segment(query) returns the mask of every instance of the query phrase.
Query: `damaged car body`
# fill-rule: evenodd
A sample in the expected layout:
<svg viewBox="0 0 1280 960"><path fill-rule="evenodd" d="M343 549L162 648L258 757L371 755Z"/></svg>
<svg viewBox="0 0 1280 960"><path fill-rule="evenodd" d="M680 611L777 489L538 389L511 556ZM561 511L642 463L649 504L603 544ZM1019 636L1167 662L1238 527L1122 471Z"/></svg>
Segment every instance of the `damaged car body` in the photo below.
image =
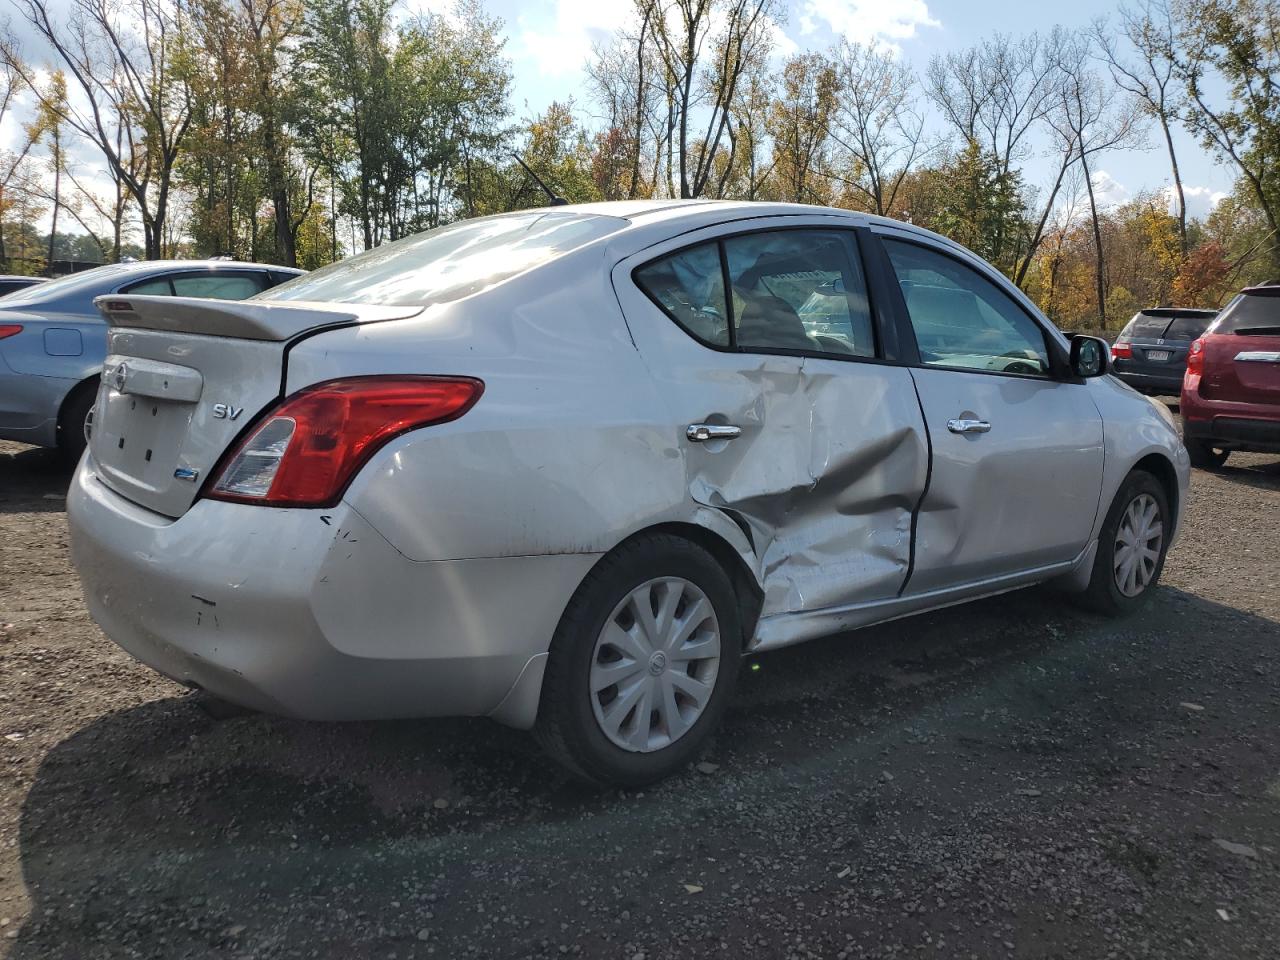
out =
<svg viewBox="0 0 1280 960"><path fill-rule="evenodd" d="M537 210L454 224L346 260L241 303L117 296L99 302L112 333L89 444L68 498L74 550L93 617L130 653L176 680L256 709L316 719L480 715L528 729L572 772L600 782L639 784L667 775L699 755L730 698L740 655L1054 579L1113 614L1136 609L1159 578L1188 482L1188 459L1168 414L1108 376L1107 346L1089 337L1067 342L1004 277L954 243L909 225L847 211L780 204L639 201Z"/></svg>

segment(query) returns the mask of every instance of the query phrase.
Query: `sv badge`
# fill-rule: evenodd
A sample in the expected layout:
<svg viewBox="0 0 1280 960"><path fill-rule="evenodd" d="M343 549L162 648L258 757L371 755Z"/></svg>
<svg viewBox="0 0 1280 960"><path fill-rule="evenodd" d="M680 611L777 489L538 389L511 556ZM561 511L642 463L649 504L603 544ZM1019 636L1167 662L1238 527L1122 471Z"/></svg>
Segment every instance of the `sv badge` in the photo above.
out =
<svg viewBox="0 0 1280 960"><path fill-rule="evenodd" d="M234 421L240 416L243 411L243 407L237 407L233 405L221 403L214 403L212 414L215 419L226 419Z"/></svg>

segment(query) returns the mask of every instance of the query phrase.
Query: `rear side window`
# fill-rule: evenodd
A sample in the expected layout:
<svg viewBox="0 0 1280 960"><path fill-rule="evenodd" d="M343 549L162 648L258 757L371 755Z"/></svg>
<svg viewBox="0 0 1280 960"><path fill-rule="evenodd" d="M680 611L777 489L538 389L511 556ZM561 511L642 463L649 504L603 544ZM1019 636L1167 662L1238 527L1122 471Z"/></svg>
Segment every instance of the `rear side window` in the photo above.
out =
<svg viewBox="0 0 1280 960"><path fill-rule="evenodd" d="M174 275L172 279L175 295L186 297L201 297L230 300L244 300L263 290L266 286L264 275L214 273L204 274Z"/></svg>
<svg viewBox="0 0 1280 960"><path fill-rule="evenodd" d="M1244 335L1280 335L1280 287L1275 294L1245 293L1238 296L1223 310L1213 328L1213 333L1234 333Z"/></svg>
<svg viewBox="0 0 1280 960"><path fill-rule="evenodd" d="M875 356L875 339L865 284L851 232L793 230L746 235L725 240L724 246L732 292L736 344L743 349L793 349L867 357Z"/></svg>
<svg viewBox="0 0 1280 960"><path fill-rule="evenodd" d="M464 221L398 240L311 272L263 293L264 300L302 300L393 305L424 305L454 301L478 292L577 247L610 234L625 226L627 221L612 217L550 211L496 216Z"/></svg>
<svg viewBox="0 0 1280 960"><path fill-rule="evenodd" d="M801 352L843 357L876 357L874 328L854 234L848 231L789 230L754 233L706 243L672 254L635 269L633 279L681 328L709 346L752 352Z"/></svg>
<svg viewBox="0 0 1280 960"><path fill-rule="evenodd" d="M637 269L634 273L635 282L653 299L687 332L702 341L715 346L729 347L730 340L724 282L718 243L712 242L673 254Z"/></svg>

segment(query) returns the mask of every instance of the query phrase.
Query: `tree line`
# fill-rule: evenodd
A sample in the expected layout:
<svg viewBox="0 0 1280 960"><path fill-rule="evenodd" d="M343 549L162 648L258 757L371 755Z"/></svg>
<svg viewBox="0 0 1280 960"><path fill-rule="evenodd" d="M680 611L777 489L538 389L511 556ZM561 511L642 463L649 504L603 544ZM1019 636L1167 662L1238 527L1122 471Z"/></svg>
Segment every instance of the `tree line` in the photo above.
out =
<svg viewBox="0 0 1280 960"><path fill-rule="evenodd" d="M935 56L921 74L888 49L845 41L827 49L778 57L773 39L785 11L781 0L635 0L627 25L591 52L582 100L553 104L536 117L517 118L501 26L476 0L463 0L448 14L409 15L392 0L75 0L67 8L41 0L9 0L23 34L40 39L46 53L37 61L18 42L14 24L0 34L0 120L22 100L36 104L15 147L0 157L0 260L15 270L37 270L63 250L93 248L104 263L126 256L230 256L310 268L450 220L541 204L544 198L519 161L573 201L676 197L790 201L834 205L908 220L958 240L1000 268L1064 327L1107 327L1151 304L1216 305L1240 285L1280 276L1280 0L1139 0L1081 29L1022 35L994 33L974 46ZM1206 218L1189 217L1174 133L1182 130L1231 170L1237 186ZM1146 148L1167 170L1171 189L1107 206L1099 196L1100 173L1108 153ZM86 155L107 177L85 175Z"/></svg>

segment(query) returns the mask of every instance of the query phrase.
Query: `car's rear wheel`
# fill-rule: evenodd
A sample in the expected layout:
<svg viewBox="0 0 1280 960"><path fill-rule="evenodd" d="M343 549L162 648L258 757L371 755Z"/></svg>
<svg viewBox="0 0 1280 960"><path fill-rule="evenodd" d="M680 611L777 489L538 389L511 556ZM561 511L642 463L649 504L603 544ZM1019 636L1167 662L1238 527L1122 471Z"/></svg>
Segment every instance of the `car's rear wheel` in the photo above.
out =
<svg viewBox="0 0 1280 960"><path fill-rule="evenodd" d="M1222 448L1214 447L1210 442L1198 439L1187 439L1185 444L1191 463L1195 467L1203 469L1217 469L1224 465L1229 455L1229 451Z"/></svg>
<svg viewBox="0 0 1280 960"><path fill-rule="evenodd" d="M59 453L70 463L78 462L87 445L87 421L96 400L98 382L95 380L78 385L64 403L59 415L57 431L57 440Z"/></svg>
<svg viewBox="0 0 1280 960"><path fill-rule="evenodd" d="M535 733L545 749L575 775L596 783L635 787L671 775L698 757L705 748L728 703L739 666L742 641L737 603L729 577L715 559L699 545L671 534L652 534L633 539L599 561L570 601L552 642Z"/></svg>
<svg viewBox="0 0 1280 960"><path fill-rule="evenodd" d="M1107 615L1122 616L1134 612L1146 603L1161 575L1173 527L1167 495L1158 479L1145 471L1135 470L1125 480L1112 503L1101 530L1091 579L1084 597L1091 607Z"/></svg>

